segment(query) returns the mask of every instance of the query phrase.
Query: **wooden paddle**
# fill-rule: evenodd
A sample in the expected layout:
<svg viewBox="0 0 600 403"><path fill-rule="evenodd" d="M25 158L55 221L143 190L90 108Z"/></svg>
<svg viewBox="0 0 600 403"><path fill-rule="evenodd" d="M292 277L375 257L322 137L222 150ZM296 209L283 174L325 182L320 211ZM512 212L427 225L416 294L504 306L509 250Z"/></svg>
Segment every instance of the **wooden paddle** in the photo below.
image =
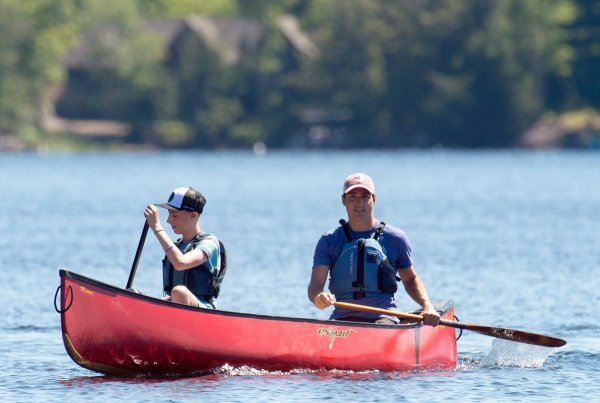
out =
<svg viewBox="0 0 600 403"><path fill-rule="evenodd" d="M485 335L502 339L541 346L548 347L560 347L566 344L565 340L543 335L510 329L491 326L485 326L465 323L443 319L440 319L440 325L461 329L470 330ZM341 302L335 302L334 305L339 308L382 314L418 321L423 321L423 315L407 313L384 309L349 303Z"/></svg>
<svg viewBox="0 0 600 403"><path fill-rule="evenodd" d="M138 245L134 260L132 266L127 284L125 289L128 289L132 287L133 282L136 272L138 264L141 254L145 241L149 227L147 222L145 221L141 236Z"/></svg>

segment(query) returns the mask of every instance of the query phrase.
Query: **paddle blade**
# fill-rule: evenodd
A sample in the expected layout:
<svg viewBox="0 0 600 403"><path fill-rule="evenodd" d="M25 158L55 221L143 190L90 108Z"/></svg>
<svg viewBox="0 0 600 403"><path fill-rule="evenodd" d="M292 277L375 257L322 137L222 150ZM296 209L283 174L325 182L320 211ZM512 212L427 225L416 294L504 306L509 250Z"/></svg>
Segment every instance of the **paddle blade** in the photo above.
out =
<svg viewBox="0 0 600 403"><path fill-rule="evenodd" d="M485 335L502 339L546 347L560 347L565 345L566 341L561 339L549 336L511 329L497 327L466 324L465 330L466 329Z"/></svg>

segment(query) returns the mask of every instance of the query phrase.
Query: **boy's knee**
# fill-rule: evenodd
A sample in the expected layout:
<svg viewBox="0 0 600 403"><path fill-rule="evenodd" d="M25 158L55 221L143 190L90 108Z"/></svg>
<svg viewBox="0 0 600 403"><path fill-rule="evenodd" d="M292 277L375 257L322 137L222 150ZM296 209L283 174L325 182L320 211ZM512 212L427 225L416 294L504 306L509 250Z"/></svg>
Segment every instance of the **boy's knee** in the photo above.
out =
<svg viewBox="0 0 600 403"><path fill-rule="evenodd" d="M188 292L187 287L186 287L182 285L180 285L173 287L173 289L171 291L171 296L175 295L178 296L183 296L187 295Z"/></svg>
<svg viewBox="0 0 600 403"><path fill-rule="evenodd" d="M171 292L171 301L176 303L188 305L194 305L196 299L192 293L190 292L188 288L182 285L178 285L173 288Z"/></svg>

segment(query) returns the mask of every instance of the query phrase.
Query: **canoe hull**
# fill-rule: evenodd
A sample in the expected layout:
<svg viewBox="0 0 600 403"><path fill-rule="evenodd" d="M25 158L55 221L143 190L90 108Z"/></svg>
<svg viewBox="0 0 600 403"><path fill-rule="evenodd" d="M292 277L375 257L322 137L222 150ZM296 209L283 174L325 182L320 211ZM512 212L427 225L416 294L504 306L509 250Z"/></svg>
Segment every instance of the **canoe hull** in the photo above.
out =
<svg viewBox="0 0 600 403"><path fill-rule="evenodd" d="M178 305L123 290L61 269L61 323L64 343L67 351L74 361L85 368L111 375L153 375L157 376L182 375L211 372L227 364L234 367L246 366L259 369L286 371L298 369L331 370L372 370L391 371L456 368L455 330L445 326L432 327L415 324L392 326L268 316L209 310ZM444 318L453 319L453 308L450 304L443 314Z"/></svg>

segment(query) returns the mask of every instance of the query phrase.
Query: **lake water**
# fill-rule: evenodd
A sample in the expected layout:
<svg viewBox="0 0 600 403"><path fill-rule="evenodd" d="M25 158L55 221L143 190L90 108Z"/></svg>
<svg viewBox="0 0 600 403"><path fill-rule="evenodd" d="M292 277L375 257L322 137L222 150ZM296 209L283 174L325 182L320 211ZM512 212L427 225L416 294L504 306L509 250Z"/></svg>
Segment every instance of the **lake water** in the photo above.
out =
<svg viewBox="0 0 600 403"><path fill-rule="evenodd" d="M99 153L81 154L0 154L0 271L6 284L0 296L0 400L5 401L240 401L555 401L589 401L600 397L600 154L596 152L454 151L361 152L269 152L264 155L240 152ZM450 371L382 373L314 372L269 373L249 368L224 368L213 375L174 379L123 379L100 375L77 366L68 356L61 340L60 319L53 306L53 295L59 283L58 269L63 268L112 284L125 287L144 221L143 208L150 202L164 202L174 187L193 186L205 193L208 200L202 220L203 229L219 235L228 246L229 270L219 304L226 310L297 317L326 318L330 312L316 310L306 297L314 247L320 234L335 226L345 213L340 201L343 178L355 171L368 172L374 179L378 196L375 208L377 217L404 229L411 240L416 268L434 301L454 299L457 316L464 322L513 328L565 338L569 344L556 350L500 341L466 331L458 342L458 368ZM139 264L134 286L149 295L161 296L160 246L150 233ZM401 290L397 298L403 311L417 307Z"/></svg>

